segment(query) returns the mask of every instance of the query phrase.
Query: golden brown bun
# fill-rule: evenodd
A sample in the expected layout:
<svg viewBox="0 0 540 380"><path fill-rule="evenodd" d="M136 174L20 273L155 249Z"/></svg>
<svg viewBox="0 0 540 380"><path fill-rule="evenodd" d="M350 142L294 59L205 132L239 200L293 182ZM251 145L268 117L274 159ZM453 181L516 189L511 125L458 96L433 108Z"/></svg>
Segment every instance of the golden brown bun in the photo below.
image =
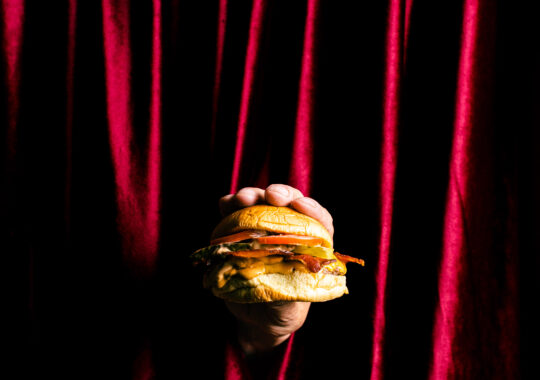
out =
<svg viewBox="0 0 540 380"><path fill-rule="evenodd" d="M239 231L252 229L257 230L263 230L272 232L317 237L323 239L323 245L329 248L333 247L332 237L322 224L310 217L287 207L281 207L266 205L257 205L241 209L227 216L217 225L212 234L211 239L222 237Z"/></svg>
<svg viewBox="0 0 540 380"><path fill-rule="evenodd" d="M233 277L221 288L214 286L211 288L214 295L223 299L240 303L271 302L280 301L322 302L340 297L344 294L348 294L348 290L346 286L346 277L322 273L314 273L294 272L289 274L272 273L268 274L263 274L248 280L238 277Z"/></svg>

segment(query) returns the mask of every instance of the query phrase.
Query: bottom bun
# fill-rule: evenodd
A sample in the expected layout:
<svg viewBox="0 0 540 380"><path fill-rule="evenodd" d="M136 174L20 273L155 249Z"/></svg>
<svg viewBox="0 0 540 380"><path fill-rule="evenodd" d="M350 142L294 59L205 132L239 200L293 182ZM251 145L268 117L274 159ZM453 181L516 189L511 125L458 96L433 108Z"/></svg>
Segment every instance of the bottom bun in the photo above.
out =
<svg viewBox="0 0 540 380"><path fill-rule="evenodd" d="M268 274L263 274L248 280L242 278L237 276L231 278L221 289L213 285L212 290L214 295L223 299L240 303L248 303L282 301L322 302L340 297L344 294L348 294L348 290L346 286L346 277L342 275L334 275L322 273L306 273L297 271L289 274L272 273Z"/></svg>

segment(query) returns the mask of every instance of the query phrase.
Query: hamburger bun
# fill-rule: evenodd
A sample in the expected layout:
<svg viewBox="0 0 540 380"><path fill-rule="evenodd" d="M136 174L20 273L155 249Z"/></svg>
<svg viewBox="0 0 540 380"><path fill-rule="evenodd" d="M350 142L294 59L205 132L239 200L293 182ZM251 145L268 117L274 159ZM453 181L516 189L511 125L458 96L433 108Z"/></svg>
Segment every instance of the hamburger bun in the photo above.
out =
<svg viewBox="0 0 540 380"><path fill-rule="evenodd" d="M228 281L224 287L220 288L213 286L211 289L213 294L218 297L232 302L243 303L286 301L321 302L341 297L344 294L348 294L345 276L341 276L319 273L294 272L287 274L278 273L262 274L250 280L246 280L239 277L234 278Z"/></svg>
<svg viewBox="0 0 540 380"><path fill-rule="evenodd" d="M333 248L333 240L330 234L322 224L313 218L287 207L282 207L266 205L256 205L249 207L240 209L224 218L215 228L210 239L213 239L231 234L243 230L261 230L275 233L292 234L296 235L318 237L324 240L323 246Z"/></svg>

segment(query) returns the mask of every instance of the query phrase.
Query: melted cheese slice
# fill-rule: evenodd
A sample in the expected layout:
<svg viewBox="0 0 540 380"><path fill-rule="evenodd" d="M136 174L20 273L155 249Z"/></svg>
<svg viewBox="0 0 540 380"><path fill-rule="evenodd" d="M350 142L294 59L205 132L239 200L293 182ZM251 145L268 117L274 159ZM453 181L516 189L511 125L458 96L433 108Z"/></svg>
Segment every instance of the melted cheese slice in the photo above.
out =
<svg viewBox="0 0 540 380"><path fill-rule="evenodd" d="M232 276L238 275L248 280L260 275L274 273L289 274L295 271L310 273L303 263L296 261L283 261L283 257L277 256L266 256L268 257L250 258L233 258L220 268L216 276L217 281L216 286L221 289ZM346 273L346 266L337 259L336 261L325 265L322 270L328 273L343 275Z"/></svg>

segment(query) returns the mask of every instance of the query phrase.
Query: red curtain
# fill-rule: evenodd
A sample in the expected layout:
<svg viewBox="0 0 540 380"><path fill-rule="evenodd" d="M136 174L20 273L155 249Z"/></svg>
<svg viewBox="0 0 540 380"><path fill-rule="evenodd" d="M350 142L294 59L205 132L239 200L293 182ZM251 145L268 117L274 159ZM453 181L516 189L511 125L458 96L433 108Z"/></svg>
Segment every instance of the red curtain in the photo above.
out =
<svg viewBox="0 0 540 380"><path fill-rule="evenodd" d="M192 268L186 255L207 243L209 233L218 219L217 198L246 186L288 183L320 201L334 215L336 250L366 259L366 267L348 269L349 296L313 306L306 324L285 347L256 364L271 363L271 375L280 378L435 379L527 379L540 377L537 365L539 268L540 158L540 30L530 2L495 0L429 1L397 0L361 2L241 0L204 2L175 0L30 1L1 0L0 104L2 157L0 220L6 274L16 273L8 289L23 290L10 299L24 322L10 348L25 362L16 368L21 375L42 377L140 379L180 378L193 368L203 378L245 376L241 357L228 345L235 326L222 304L201 287L201 275Z"/></svg>

